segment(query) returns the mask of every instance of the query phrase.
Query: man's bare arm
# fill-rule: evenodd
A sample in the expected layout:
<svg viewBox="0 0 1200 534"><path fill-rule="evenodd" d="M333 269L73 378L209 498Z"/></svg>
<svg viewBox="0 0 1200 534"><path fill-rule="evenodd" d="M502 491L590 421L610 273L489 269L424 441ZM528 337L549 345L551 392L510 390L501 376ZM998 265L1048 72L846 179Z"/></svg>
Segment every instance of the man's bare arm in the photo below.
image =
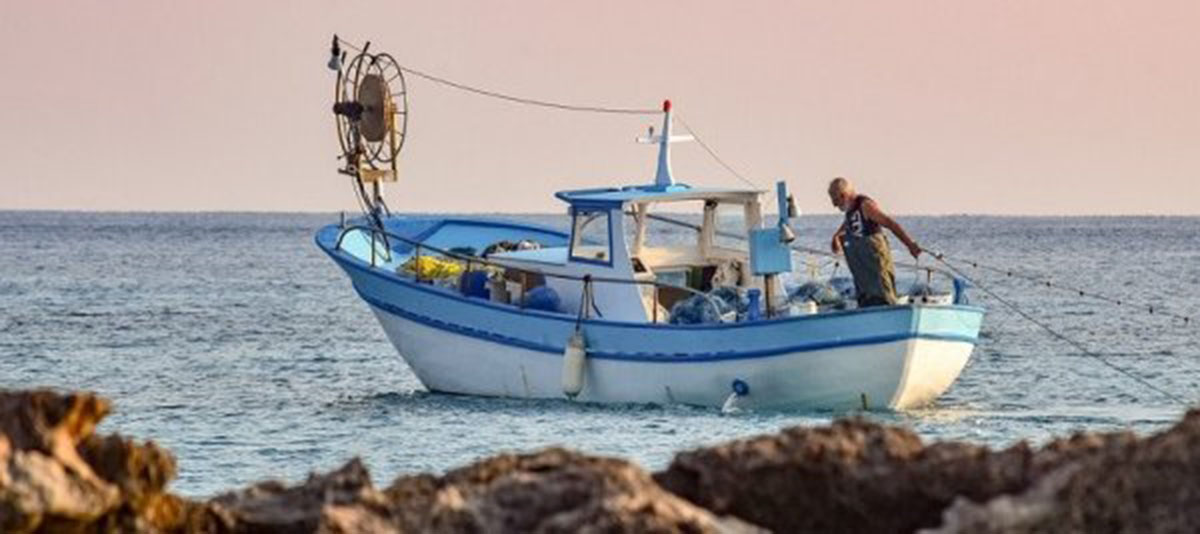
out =
<svg viewBox="0 0 1200 534"><path fill-rule="evenodd" d="M846 226L844 220L843 222L833 236L831 244L831 251L835 254L839 255L843 253L841 238L845 234Z"/></svg>
<svg viewBox="0 0 1200 534"><path fill-rule="evenodd" d="M921 247L908 235L901 225L881 210L877 204L872 198L863 203L862 208L865 216L882 226L888 229L902 241L914 258L918 258L922 251Z"/></svg>

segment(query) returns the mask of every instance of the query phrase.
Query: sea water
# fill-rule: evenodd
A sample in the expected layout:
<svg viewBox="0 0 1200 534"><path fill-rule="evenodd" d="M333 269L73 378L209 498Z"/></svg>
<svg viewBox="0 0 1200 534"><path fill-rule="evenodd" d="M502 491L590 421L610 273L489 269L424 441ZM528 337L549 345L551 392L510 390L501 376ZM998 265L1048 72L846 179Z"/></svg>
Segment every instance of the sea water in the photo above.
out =
<svg viewBox="0 0 1200 534"><path fill-rule="evenodd" d="M331 470L356 454L364 458L381 486L399 474L443 471L495 453L561 445L592 453L630 458L650 469L663 468L676 451L801 425L821 425L844 413L738 412L683 406L577 404L569 402L482 398L427 393L398 355L340 270L312 242L315 229L338 220L335 214L160 214L0 212L0 387L93 390L115 401L115 411L99 429L156 441L178 456L179 476L172 489L185 495L204 496L271 477L295 482L312 470ZM879 421L908 426L928 440L959 439L1000 447L1022 440L1037 442L1079 430L1153 432L1174 422L1187 407L1099 362L1097 356L1188 403L1200 402L1200 328L1128 305L1119 306L968 267L988 288L1097 355L1052 337L975 287L970 296L987 310L980 342L960 379L933 406L913 412L866 415ZM927 247L1181 314L1200 316L1200 218L1105 217L1069 218L948 217L900 217L910 232ZM839 221L832 217L804 217L795 224L801 245L824 248ZM545 215L512 218L565 228L564 217ZM913 277L911 270L900 268L899 278ZM682 228L676 239L692 239Z"/></svg>

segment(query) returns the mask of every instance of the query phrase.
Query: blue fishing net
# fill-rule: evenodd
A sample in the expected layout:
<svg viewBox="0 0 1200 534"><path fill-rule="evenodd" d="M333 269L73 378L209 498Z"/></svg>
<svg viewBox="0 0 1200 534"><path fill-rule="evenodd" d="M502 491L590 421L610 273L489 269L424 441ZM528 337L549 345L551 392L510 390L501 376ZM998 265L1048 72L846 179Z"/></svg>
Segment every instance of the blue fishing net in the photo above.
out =
<svg viewBox="0 0 1200 534"><path fill-rule="evenodd" d="M934 289L934 287L924 282L918 281L914 281L909 287L905 294L909 296L919 296L929 294L941 294L946 292Z"/></svg>
<svg viewBox="0 0 1200 534"><path fill-rule="evenodd" d="M670 324L700 324L720 322L722 316L734 311L739 319L745 317L748 307L748 298L738 292L736 288L730 287L719 287L708 293L709 298L699 295L693 295L676 303L671 307L669 320Z"/></svg>
<svg viewBox="0 0 1200 534"><path fill-rule="evenodd" d="M789 292L789 302L793 302L802 303L806 301L812 301L821 306L839 306L843 304L846 299L842 292L835 288L834 285L827 281L809 281L797 287L793 290Z"/></svg>
<svg viewBox="0 0 1200 534"><path fill-rule="evenodd" d="M831 277L828 282L831 286L841 294L844 300L851 301L856 299L856 289L852 278L848 276Z"/></svg>

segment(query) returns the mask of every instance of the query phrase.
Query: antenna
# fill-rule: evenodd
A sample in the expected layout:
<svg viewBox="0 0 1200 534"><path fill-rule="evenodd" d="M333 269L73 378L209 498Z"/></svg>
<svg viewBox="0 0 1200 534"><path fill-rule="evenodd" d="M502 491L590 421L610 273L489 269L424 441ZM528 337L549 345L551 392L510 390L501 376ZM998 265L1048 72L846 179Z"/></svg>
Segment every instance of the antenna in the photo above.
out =
<svg viewBox="0 0 1200 534"><path fill-rule="evenodd" d="M694 139L692 135L672 136L670 132L672 123L671 116L672 105L670 100L664 100L662 110L664 115L661 133L656 135L652 126L650 128L647 136L638 138L637 142L645 144L659 144L659 153L654 185L665 189L675 184L671 171L669 143L690 141Z"/></svg>

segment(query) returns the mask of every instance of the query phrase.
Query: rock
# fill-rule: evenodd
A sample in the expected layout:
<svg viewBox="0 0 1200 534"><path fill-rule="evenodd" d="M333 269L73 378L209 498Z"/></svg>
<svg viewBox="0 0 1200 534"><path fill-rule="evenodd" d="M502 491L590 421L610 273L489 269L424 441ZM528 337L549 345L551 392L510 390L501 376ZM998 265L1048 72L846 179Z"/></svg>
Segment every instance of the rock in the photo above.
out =
<svg viewBox="0 0 1200 534"><path fill-rule="evenodd" d="M24 392L0 392L0 533L49 532L128 533L177 531L185 527L188 514L195 504L165 493L165 486L175 474L175 462L170 454L152 443L140 444L118 436L100 437L93 435L94 428L110 409L109 402L92 394L60 394L45 390Z"/></svg>
<svg viewBox="0 0 1200 534"><path fill-rule="evenodd" d="M371 533L386 534L402 532L395 524L390 507L383 494L373 487L369 473L360 460L355 458L339 469L325 475L311 474L305 483L290 488L279 482L262 482L244 490L224 494L213 499L208 504L205 518L197 521L193 528L206 528L217 532L234 534L309 533Z"/></svg>
<svg viewBox="0 0 1200 534"><path fill-rule="evenodd" d="M83 459L95 472L101 478L117 486L127 500L140 501L163 492L168 482L176 476L175 460L172 455L152 442L141 444L118 435L111 435L102 437L92 435L83 440L79 445L78 449Z"/></svg>
<svg viewBox="0 0 1200 534"><path fill-rule="evenodd" d="M949 442L926 446L908 429L885 426L860 419L846 419L822 428L790 428L778 433L679 454L667 469L654 477L666 489L718 514L732 515L779 532L861 532L904 533L940 525L942 512L958 498L980 501L1029 488L1038 477L1077 458L1134 440L1130 434L1105 435L1052 444L1036 454L1025 442L998 452L974 445Z"/></svg>
<svg viewBox="0 0 1200 534"><path fill-rule="evenodd" d="M1031 489L1019 495L1000 495L981 505L964 498L956 499L955 503L943 513L943 524L937 529L923 529L918 532L924 534L980 533L999 532L1014 534L1038 532L1037 525L1045 521L1048 515L1054 512L1053 496L1080 467L1076 464L1069 464L1041 478Z"/></svg>
<svg viewBox="0 0 1200 534"><path fill-rule="evenodd" d="M632 533L737 533L762 532L757 528L733 518L719 518L663 490L640 468L624 460L592 457L558 448L551 448L529 455L502 454L450 472L442 477L423 475L399 477L385 492L396 507L396 514L404 531L459 533L573 533L577 532Z"/></svg>
<svg viewBox="0 0 1200 534"><path fill-rule="evenodd" d="M77 451L77 445L91 433L98 422L109 410L107 401L90 394L59 395L49 391L0 392L0 531L11 533L35 532L39 529L48 530L55 525L86 524L94 521L115 508L120 502L119 489L98 477Z"/></svg>
<svg viewBox="0 0 1200 534"><path fill-rule="evenodd" d="M109 485L95 481L94 477L84 476L69 469L52 457L35 450L14 450L0 456L0 460L4 465L4 472L0 477L0 531L9 533L32 532L45 523L58 523L71 522L88 523L96 520L114 507L119 502L117 490Z"/></svg>
<svg viewBox="0 0 1200 534"><path fill-rule="evenodd" d="M0 391L0 533L9 534L44 533L99 534L247 534L251 533L390 534L409 532L480 533L650 532L725 533L763 532L756 524L781 532L923 532L927 534L1101 532L1183 533L1200 531L1200 410L1190 412L1173 428L1143 439L1129 433L1079 434L1034 448L1022 442L1000 451L954 441L925 444L911 431L852 418L826 427L799 428L679 454L666 471L652 475L624 460L595 457L556 448L528 454L500 454L439 476L424 474L398 477L386 490L376 490L365 466L357 458L328 474L314 474L299 485L264 482L202 502L179 498L166 490L176 471L175 458L157 445L116 435L94 436L94 428L109 410L109 403L93 395Z"/></svg>
<svg viewBox="0 0 1200 534"><path fill-rule="evenodd" d="M1000 496L983 503L959 500L945 512L943 526L929 533L1046 533L1069 532L1193 533L1200 530L1200 410L1191 410L1171 429L1142 440L1130 439L1109 440L1106 444L1043 477L1032 488L1017 495ZM1096 435L1079 435L1065 444L1058 442L1060 448L1069 448L1071 443L1096 440Z"/></svg>
<svg viewBox="0 0 1200 534"><path fill-rule="evenodd" d="M754 532L760 531L736 519L721 519L659 488L645 471L623 460L590 457L556 448L529 455L500 455L438 477L427 474L401 478L384 493L375 489L365 466L356 458L338 470L323 475L313 474L303 483L291 487L279 482L264 482L199 503L168 494L166 487L177 471L172 455L151 442L141 443L118 435L98 436L91 433L110 407L107 402L91 394L68 395L39 391L0 394L0 532L157 533L323 533L390 534L404 532Z"/></svg>
<svg viewBox="0 0 1200 534"><path fill-rule="evenodd" d="M400 477L384 492L374 490L366 469L358 459L327 475L312 475L305 483L292 487L276 482L259 483L247 489L218 496L208 503L204 516L189 527L200 531L226 533L374 533L427 532L450 533L573 533L577 532L634 533L749 533L762 531L736 519L717 519L714 515L660 489L645 471L623 460L591 457L560 449L551 449L528 455L499 455L437 477L427 474Z"/></svg>
<svg viewBox="0 0 1200 534"><path fill-rule="evenodd" d="M176 532L185 528L191 516L201 505L167 493L166 486L176 476L176 464L172 455L152 442L140 443L118 435L88 437L78 446L81 454L98 476L118 488L122 503L96 523L107 532Z"/></svg>
<svg viewBox="0 0 1200 534"><path fill-rule="evenodd" d="M75 449L81 441L91 435L96 425L110 411L110 404L105 400L92 394L76 394L60 395L47 389L24 392L0 392L0 434L6 436L14 450L36 451L50 456L82 477L90 477L94 474Z"/></svg>

